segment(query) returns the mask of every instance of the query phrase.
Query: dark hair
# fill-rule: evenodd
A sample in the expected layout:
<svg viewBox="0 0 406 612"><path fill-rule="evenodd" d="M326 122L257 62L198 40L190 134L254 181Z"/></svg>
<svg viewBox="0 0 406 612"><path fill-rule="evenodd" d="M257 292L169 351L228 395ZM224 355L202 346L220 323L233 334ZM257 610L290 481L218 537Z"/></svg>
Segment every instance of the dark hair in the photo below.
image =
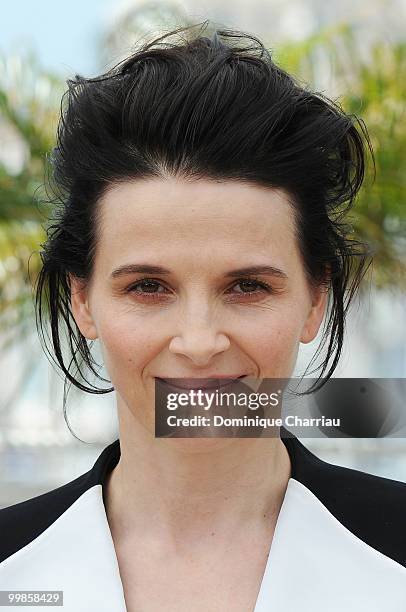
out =
<svg viewBox="0 0 406 612"><path fill-rule="evenodd" d="M92 344L79 331L71 311L69 273L87 282L91 278L97 239L98 201L108 187L118 182L148 177L178 176L189 179L237 180L255 185L284 189L294 204L296 231L307 280L313 285L324 284L328 293L328 318L319 347L308 368L328 341L327 354L321 368L319 378L307 393L320 389L336 368L342 349L347 310L370 264L368 245L353 239L351 225L344 220L364 179L367 145L374 161L373 151L365 124L354 115L347 115L337 103L303 85L273 62L271 54L255 36L237 31L215 28L210 37L203 35L207 20L195 35L192 27L179 28L141 46L130 56L99 77L92 78L76 77L67 81L68 89L63 96L56 143L51 158L55 214L47 229L47 239L41 252L42 265L36 289L36 318L45 350L71 383L89 393L109 393L115 388L100 389L88 381L82 369L84 364L101 381L110 382L101 376L91 350ZM65 325L71 361L65 364L59 324ZM50 323L53 352L48 350L43 327L45 306ZM74 363L80 379L72 375L71 368ZM171 43L172 35L178 35L180 40ZM331 358L332 364L323 380Z"/></svg>

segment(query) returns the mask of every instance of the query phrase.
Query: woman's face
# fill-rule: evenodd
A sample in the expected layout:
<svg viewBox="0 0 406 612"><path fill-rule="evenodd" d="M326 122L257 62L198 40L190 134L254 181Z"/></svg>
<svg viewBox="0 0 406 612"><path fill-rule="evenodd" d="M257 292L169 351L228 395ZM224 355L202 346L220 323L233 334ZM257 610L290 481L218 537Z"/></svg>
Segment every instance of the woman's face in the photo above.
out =
<svg viewBox="0 0 406 612"><path fill-rule="evenodd" d="M300 342L307 343L315 338L323 317L326 298L326 291L309 289L294 232L293 212L284 191L229 181L166 179L161 178L122 183L111 188L100 201L99 237L91 283L84 287L72 278L72 310L82 334L89 339L99 338L105 365L117 394L118 403L124 406L149 429L153 430L155 377L184 377L199 378L221 375L238 376L244 374L259 378L289 378L293 372ZM261 268L255 272L242 269Z"/></svg>

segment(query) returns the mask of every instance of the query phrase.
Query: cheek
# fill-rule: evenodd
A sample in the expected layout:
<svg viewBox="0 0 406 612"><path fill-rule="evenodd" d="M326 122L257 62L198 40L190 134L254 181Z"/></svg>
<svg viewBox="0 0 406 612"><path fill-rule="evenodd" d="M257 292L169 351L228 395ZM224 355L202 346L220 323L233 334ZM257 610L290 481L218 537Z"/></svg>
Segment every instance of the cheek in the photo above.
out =
<svg viewBox="0 0 406 612"><path fill-rule="evenodd" d="M272 317L270 317L262 323L260 328L256 327L250 330L246 328L244 347L246 352L254 358L260 372L260 377L290 378L296 362L299 346L299 340L301 332L300 320L297 311L295 314L288 309L283 312L274 312Z"/></svg>
<svg viewBox="0 0 406 612"><path fill-rule="evenodd" d="M146 325L141 322L135 324L134 317L117 317L113 319L105 319L99 322L99 335L104 363L114 387L118 390L124 389L141 378L143 368L153 356L153 348L151 344L151 336Z"/></svg>
<svg viewBox="0 0 406 612"><path fill-rule="evenodd" d="M119 406L125 405L149 431L154 432L153 417L154 413L148 388L143 377L144 370L154 358L158 349L152 338L150 326L146 324L145 320L137 321L135 316L116 316L114 318L99 320L99 336L104 364L117 395L117 401ZM119 415L124 419L128 412L119 410Z"/></svg>

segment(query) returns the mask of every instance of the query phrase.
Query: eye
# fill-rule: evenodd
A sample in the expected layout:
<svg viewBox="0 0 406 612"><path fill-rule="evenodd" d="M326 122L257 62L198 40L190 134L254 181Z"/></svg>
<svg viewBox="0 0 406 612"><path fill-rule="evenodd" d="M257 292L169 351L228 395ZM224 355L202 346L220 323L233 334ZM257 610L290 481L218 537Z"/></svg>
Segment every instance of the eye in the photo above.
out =
<svg viewBox="0 0 406 612"><path fill-rule="evenodd" d="M243 279L239 279L233 286L234 287L240 286L243 290L235 292L240 295L249 296L259 294L264 292L267 293L273 293L272 287L266 283L252 278L247 278ZM260 291L256 290L254 288L260 288Z"/></svg>
<svg viewBox="0 0 406 612"><path fill-rule="evenodd" d="M127 291L130 293L134 293L143 296L147 296L147 299L153 299L163 293L162 291L160 292L156 291L156 289L166 289L160 282L153 279L143 279L138 281L130 286ZM136 288L141 286L143 288L140 290Z"/></svg>
<svg viewBox="0 0 406 612"><path fill-rule="evenodd" d="M166 295L168 295L169 290L157 280L148 278L144 278L129 286L126 292L134 294L143 299L149 301L160 300ZM274 289L269 285L263 281L260 281L253 278L240 278L230 289L240 286L240 291L230 291L236 296L244 298L253 296L257 296L265 293L270 294L275 293Z"/></svg>

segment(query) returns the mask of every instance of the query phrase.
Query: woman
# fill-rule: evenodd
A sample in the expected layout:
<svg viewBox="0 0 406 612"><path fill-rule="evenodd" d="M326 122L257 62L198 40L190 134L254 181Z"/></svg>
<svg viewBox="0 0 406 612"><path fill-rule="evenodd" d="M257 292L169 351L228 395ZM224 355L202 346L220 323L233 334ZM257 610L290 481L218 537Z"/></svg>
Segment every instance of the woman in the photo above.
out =
<svg viewBox="0 0 406 612"><path fill-rule="evenodd" d="M91 80L77 76L70 84L51 161L60 204L49 228L36 294L40 328L48 305L54 355L67 380L88 393L116 391L120 438L106 448L89 472L55 490L0 511L1 543L0 586L2 590L63 591L63 606L70 612L228 611L237 612L406 610L406 484L322 462L283 428L274 437L155 437L155 389L167 379L212 381L224 378L287 379L292 375L300 344L312 342L326 316L323 341L329 344L315 391L333 374L341 352L346 311L368 267L367 250L349 236L351 228L343 219L362 183L369 139L363 124L322 95L306 89L275 64L257 38L222 30L210 37L186 30L188 36L176 42L154 40L103 76ZM90 348L97 339L113 386L102 391L87 380L82 364L99 376ZM63 352L62 324L66 326L69 352Z"/></svg>

